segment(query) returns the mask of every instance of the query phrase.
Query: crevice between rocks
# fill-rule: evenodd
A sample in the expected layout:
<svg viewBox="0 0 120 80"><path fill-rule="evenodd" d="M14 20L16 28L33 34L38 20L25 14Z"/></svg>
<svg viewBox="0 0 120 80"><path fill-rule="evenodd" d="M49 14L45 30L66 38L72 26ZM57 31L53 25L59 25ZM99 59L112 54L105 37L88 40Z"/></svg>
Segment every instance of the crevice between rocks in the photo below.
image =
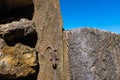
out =
<svg viewBox="0 0 120 80"><path fill-rule="evenodd" d="M34 34L30 34L20 39L16 39L11 41L10 39L10 41L6 40L4 41L6 42L8 46L15 46L15 44L20 43L21 43L30 47L35 48L37 42L38 36L37 38L37 33L35 32Z"/></svg>

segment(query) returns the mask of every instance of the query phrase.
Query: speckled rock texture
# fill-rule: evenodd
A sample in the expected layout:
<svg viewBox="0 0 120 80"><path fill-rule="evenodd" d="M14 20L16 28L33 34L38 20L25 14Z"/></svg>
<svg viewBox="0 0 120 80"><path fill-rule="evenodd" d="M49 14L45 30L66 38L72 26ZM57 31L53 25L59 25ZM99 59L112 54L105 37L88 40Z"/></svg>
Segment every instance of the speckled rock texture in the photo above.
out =
<svg viewBox="0 0 120 80"><path fill-rule="evenodd" d="M29 47L19 43L14 46L13 47L5 45L0 51L0 76L10 79L18 78L21 77L25 77L35 73L36 72L35 68L37 65L37 55L35 49L33 49Z"/></svg>
<svg viewBox="0 0 120 80"><path fill-rule="evenodd" d="M120 35L118 34L113 33L99 30L95 29L84 28L80 29L77 29L65 32L67 36L66 38L68 49L68 53L67 53L69 57L70 65L71 80L120 80L120 57L119 59L120 53Z"/></svg>
<svg viewBox="0 0 120 80"><path fill-rule="evenodd" d="M62 21L60 11L59 4L59 0L33 0L35 8L35 12L33 18L34 23L35 21L36 30L38 35L38 39L36 49L37 49L39 53L38 52L39 56L39 60L40 68L38 76L38 80L64 80L63 77L63 46L62 35L63 37L62 32Z"/></svg>
<svg viewBox="0 0 120 80"><path fill-rule="evenodd" d="M63 31L62 26L62 21L59 4L59 0L0 0L0 80L120 80L120 35L118 34L113 33L105 31L95 29L85 28L80 29L76 29L69 31Z"/></svg>

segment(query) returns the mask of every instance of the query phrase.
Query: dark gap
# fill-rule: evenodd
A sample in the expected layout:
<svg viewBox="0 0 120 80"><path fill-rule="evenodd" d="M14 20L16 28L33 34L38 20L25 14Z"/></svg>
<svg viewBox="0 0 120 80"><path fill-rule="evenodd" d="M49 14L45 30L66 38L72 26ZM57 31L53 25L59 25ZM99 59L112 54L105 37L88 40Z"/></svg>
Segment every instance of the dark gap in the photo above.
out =
<svg viewBox="0 0 120 80"><path fill-rule="evenodd" d="M65 31L64 27L63 29L62 27L62 31Z"/></svg>
<svg viewBox="0 0 120 80"><path fill-rule="evenodd" d="M35 48L37 41L38 40L37 33L33 33L35 34L30 34L23 38L19 39L11 40L9 41L5 40L8 46L15 46L15 44L20 43L24 44L25 45L29 46L33 48Z"/></svg>
<svg viewBox="0 0 120 80"><path fill-rule="evenodd" d="M26 18L27 19L32 20L34 11L34 5L32 4L26 7L21 7L13 9L10 9L6 7L2 8L5 10L0 11L0 24L4 24L9 23L13 21L18 21L22 18Z"/></svg>

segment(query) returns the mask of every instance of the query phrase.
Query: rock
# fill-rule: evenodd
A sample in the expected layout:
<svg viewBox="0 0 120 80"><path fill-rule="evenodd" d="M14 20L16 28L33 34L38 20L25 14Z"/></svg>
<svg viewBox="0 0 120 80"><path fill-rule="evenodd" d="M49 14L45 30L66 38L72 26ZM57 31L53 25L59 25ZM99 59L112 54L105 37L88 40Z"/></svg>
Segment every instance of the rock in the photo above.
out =
<svg viewBox="0 0 120 80"><path fill-rule="evenodd" d="M2 24L0 26L0 37L6 40L10 41L11 40L20 39L26 36L31 34L35 34L36 33L35 28L35 26L33 22L29 20L25 19L21 19L20 21L13 21L12 23Z"/></svg>
<svg viewBox="0 0 120 80"><path fill-rule="evenodd" d="M7 45L4 39L0 38L0 50L4 48L4 46L6 46Z"/></svg>
<svg viewBox="0 0 120 80"><path fill-rule="evenodd" d="M37 33L38 37L37 46L36 44L36 49L38 49L39 54L39 58L40 70L38 76L38 80L64 80L63 77L63 46L62 35L63 37L62 32L62 21L60 11L59 4L59 0L46 0L48 1L42 0L33 0L34 6L35 10L34 8L34 13L33 20L35 23Z"/></svg>
<svg viewBox="0 0 120 80"><path fill-rule="evenodd" d="M18 78L21 77L25 77L35 73L36 72L35 67L37 67L37 57L35 49L33 49L27 46L23 45L19 43L17 44L16 45L12 47L8 46L7 45L3 47L4 48L0 50L0 76L10 79Z"/></svg>
<svg viewBox="0 0 120 80"><path fill-rule="evenodd" d="M67 34L66 40L68 44L67 44L69 49L68 50L69 52L67 53L69 57L70 65L71 79L74 80L120 80L120 57L119 59L120 53L120 35L118 34L108 32L95 29L84 28L82 29L77 29L69 31L66 31L66 36Z"/></svg>
<svg viewBox="0 0 120 80"><path fill-rule="evenodd" d="M59 5L59 0L46 0L48 1L42 0L0 0L0 80L120 80L120 57L119 59L120 53L120 35L118 34L102 31L101 30L85 28L81 29L77 29L69 31L63 31L62 28L62 22ZM23 19L23 18L27 18L28 19ZM36 44L37 41L37 46ZM35 51L37 50L38 52Z"/></svg>
<svg viewBox="0 0 120 80"><path fill-rule="evenodd" d="M59 5L59 0L47 0L49 1L41 0L6 0L4 1L0 0L0 13L1 17L0 20L0 24L4 24L5 25L0 25L0 37L4 39L7 42L11 41L9 42L15 41L35 32L34 25L31 21L21 20L24 22L18 21L18 20L22 18L26 18L31 20L35 23L38 39L36 47L37 51L38 49L39 67L40 65L39 69L38 80L64 80L63 77L63 53L62 28L62 22ZM2 74L3 73L5 77L9 77L5 75L9 75L10 77L14 77L13 75L17 76L15 77L20 77L24 75L28 75L26 70L30 70L28 65L24 70L23 66L20 70L17 68L9 68L11 69L10 72L8 67L2 70L5 71L0 73ZM2 49L2 51L1 53L5 52L5 50L3 51L5 48L10 54L5 53L12 58L5 58L6 62L8 61L9 65L15 67L14 65L15 65L18 60L14 59L14 54L11 52L14 52L16 49L14 47L10 47L8 50L9 46L8 45L7 50L6 47ZM20 57L25 55L21 53ZM19 74L17 74L21 72L20 71L24 73ZM11 24L7 22L12 22ZM30 15L27 14L30 13ZM30 10L28 9L31 8ZM9 61L7 60L10 59ZM25 60L27 61L26 58ZM10 61L13 60L12 62ZM26 64L25 61L24 63ZM33 72L32 70L31 73ZM33 5L34 3L34 7ZM19 50L21 50L20 48ZM23 80L22 78L21 80ZM29 80L28 78L27 80ZM29 71L28 72L29 74Z"/></svg>

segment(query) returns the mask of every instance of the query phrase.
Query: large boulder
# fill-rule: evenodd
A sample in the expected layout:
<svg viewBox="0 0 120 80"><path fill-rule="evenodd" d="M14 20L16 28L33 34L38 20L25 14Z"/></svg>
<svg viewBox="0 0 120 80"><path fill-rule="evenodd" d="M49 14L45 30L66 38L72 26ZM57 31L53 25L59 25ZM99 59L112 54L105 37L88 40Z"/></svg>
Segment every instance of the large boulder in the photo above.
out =
<svg viewBox="0 0 120 80"><path fill-rule="evenodd" d="M65 40L67 43L67 53L63 53L68 55L69 61L70 62L69 64L71 79L69 80L120 80L120 57L119 59L120 53L120 35L118 34L113 33L99 30L95 29L84 28L82 29L77 29L69 31L66 31L65 34L66 35Z"/></svg>
<svg viewBox="0 0 120 80"><path fill-rule="evenodd" d="M0 52L0 76L3 77L7 79L12 79L21 77L25 77L30 75L36 73L36 68L34 67L37 67L37 55L35 49L29 47L19 43L12 47L13 46L9 46L5 45L5 43L2 39L1 42L2 43L4 43L4 45L1 49Z"/></svg>

